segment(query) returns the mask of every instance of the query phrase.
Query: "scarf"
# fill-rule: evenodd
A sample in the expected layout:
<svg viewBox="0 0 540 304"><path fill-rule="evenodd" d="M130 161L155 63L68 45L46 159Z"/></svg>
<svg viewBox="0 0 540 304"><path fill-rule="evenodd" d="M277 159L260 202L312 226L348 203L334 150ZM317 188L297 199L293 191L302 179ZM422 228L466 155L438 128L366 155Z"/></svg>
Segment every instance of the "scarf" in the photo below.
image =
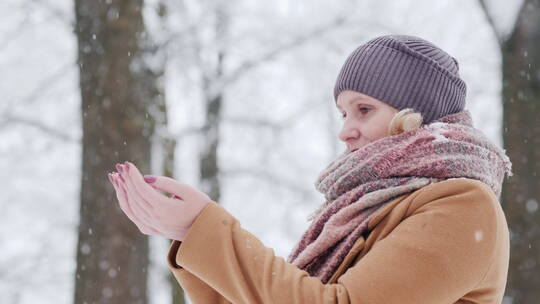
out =
<svg viewBox="0 0 540 304"><path fill-rule="evenodd" d="M287 261L306 271L312 276L320 278L323 283L327 283L355 242L363 233L367 232L367 224L377 210L389 203L395 198L414 191L430 184L454 178L468 178L485 182L499 198L504 174L512 175L510 161L503 150L494 145L481 131L473 127L470 111L465 111L445 116L411 131L382 138L372 142L351 153L345 151L327 166L319 175L315 183L316 189L324 195L326 202L315 212L310 225L291 252Z"/></svg>

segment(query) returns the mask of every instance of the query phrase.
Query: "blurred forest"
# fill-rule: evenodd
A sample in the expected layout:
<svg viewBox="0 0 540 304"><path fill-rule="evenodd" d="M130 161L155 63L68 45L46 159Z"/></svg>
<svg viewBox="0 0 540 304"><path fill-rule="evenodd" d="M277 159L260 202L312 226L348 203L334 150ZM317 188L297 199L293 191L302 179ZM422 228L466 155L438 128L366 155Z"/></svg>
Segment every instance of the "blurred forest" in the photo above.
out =
<svg viewBox="0 0 540 304"><path fill-rule="evenodd" d="M271 2L199 0L3 0L0 4L0 92L3 98L0 104L0 174L4 175L3 195L0 201L0 290L2 303L189 303L166 267L166 254L170 240L143 236L119 209L113 189L106 176L117 162L132 161L146 174L167 175L193 185L227 208L250 231L281 256L286 256L308 224L306 218L324 199L312 186L318 173L345 148L337 137L341 122L331 94L336 76L347 55L360 44L379 34L412 34L431 40L459 60L461 75L467 83L467 107L473 115L474 125L505 150L513 163L513 176L505 181L501 201L511 232L511 253L508 281L503 303L537 303L540 296L540 178L540 31L540 0L444 0L438 1L312 0L280 0Z"/></svg>

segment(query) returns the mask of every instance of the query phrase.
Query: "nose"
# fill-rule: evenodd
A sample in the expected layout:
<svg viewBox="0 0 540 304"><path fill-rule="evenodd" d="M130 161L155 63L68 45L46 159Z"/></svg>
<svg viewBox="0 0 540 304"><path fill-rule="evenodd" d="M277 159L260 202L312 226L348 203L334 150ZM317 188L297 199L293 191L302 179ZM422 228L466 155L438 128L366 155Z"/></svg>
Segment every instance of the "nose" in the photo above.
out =
<svg viewBox="0 0 540 304"><path fill-rule="evenodd" d="M351 121L345 121L341 130L338 137L342 141L348 144L350 144L352 141L357 140L360 135L359 131L354 125L349 122Z"/></svg>

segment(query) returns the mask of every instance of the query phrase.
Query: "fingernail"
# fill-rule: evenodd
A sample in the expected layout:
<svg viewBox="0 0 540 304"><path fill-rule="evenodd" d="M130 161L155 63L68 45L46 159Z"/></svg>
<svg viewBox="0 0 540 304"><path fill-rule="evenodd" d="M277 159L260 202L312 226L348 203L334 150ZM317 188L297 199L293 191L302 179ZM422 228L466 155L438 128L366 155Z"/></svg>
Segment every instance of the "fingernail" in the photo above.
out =
<svg viewBox="0 0 540 304"><path fill-rule="evenodd" d="M156 180L156 178L152 176L144 176L144 180L148 183L154 183Z"/></svg>
<svg viewBox="0 0 540 304"><path fill-rule="evenodd" d="M116 164L116 169L120 172L122 172L122 166L120 164Z"/></svg>
<svg viewBox="0 0 540 304"><path fill-rule="evenodd" d="M116 179L116 176L114 175L112 175L111 178L112 181L115 186L118 186Z"/></svg>

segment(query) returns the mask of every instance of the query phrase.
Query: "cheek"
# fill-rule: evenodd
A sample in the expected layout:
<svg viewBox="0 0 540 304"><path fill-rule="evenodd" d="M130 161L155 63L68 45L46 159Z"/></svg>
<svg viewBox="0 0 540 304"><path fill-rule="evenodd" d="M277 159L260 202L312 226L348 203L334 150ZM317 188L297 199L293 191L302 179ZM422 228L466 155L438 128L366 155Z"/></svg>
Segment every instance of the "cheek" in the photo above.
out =
<svg viewBox="0 0 540 304"><path fill-rule="evenodd" d="M372 135L373 139L371 140L376 140L384 137L388 135L387 128L385 127L379 126L381 127L378 127L372 131Z"/></svg>
<svg viewBox="0 0 540 304"><path fill-rule="evenodd" d="M383 122L376 125L377 126L372 126L370 129L370 134L372 138L372 140L376 140L385 137L389 135L388 129L390 120L386 119L388 117L384 117L386 118L379 120Z"/></svg>

